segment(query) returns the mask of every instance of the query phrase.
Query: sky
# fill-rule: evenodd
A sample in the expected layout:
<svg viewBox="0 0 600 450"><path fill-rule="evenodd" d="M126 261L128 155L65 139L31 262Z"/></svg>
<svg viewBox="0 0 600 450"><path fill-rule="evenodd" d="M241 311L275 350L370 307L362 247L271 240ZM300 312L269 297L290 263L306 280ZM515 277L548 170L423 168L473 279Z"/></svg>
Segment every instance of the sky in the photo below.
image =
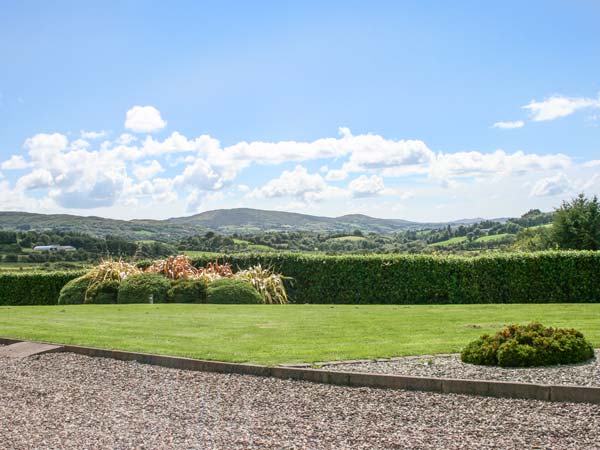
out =
<svg viewBox="0 0 600 450"><path fill-rule="evenodd" d="M428 221L518 216L533 208L551 210L579 193L600 194L600 2L591 0L482 2L400 1L205 2L201 1L11 1L1 2L0 21L0 210L93 215L123 219L180 217L212 209L246 207L331 216L359 213L376 217Z"/></svg>

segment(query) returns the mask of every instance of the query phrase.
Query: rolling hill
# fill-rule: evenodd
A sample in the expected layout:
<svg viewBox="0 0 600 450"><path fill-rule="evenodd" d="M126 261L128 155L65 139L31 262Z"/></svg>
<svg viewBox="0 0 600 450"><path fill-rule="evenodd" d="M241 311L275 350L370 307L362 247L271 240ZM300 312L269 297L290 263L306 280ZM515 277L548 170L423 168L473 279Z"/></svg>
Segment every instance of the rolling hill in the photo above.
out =
<svg viewBox="0 0 600 450"><path fill-rule="evenodd" d="M449 223L419 223L398 219L381 219L359 214L346 215L338 217L328 217L276 211L242 208L208 211L187 217L179 217L162 220L120 220L91 216L81 216L61 214L43 214L20 212L0 212L0 229L21 230L58 230L87 233L97 236L103 236L109 234L122 236L132 240L153 239L167 242L207 231L213 231L226 234L273 231L309 231L339 233L358 229L364 232L389 233L409 229L438 228ZM450 224L469 223L469 219L450 223Z"/></svg>

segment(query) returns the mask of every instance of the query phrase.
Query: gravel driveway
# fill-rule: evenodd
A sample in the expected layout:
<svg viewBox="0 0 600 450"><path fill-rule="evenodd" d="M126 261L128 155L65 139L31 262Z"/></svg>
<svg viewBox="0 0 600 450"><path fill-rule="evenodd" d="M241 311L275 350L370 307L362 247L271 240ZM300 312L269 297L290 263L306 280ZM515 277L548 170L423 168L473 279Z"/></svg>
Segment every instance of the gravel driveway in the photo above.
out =
<svg viewBox="0 0 600 450"><path fill-rule="evenodd" d="M313 448L400 448L483 449L496 448L591 449L600 447L600 405L555 403L332 386L257 377L184 371L58 352L25 359L0 358L0 446L4 449L110 449Z"/></svg>
<svg viewBox="0 0 600 450"><path fill-rule="evenodd" d="M459 354L424 356L401 357L388 360L368 361L358 363L323 365L329 370L368 372L383 374L405 375L431 377L508 381L541 384L593 386L600 386L600 349L596 349L596 358L586 363L538 368L506 368L482 366L462 363Z"/></svg>

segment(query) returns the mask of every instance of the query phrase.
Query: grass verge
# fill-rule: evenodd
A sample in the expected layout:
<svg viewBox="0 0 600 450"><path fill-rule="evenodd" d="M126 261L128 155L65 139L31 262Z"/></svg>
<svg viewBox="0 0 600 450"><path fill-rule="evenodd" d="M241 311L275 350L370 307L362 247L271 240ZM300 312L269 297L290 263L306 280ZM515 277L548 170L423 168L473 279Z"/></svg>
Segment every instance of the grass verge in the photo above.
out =
<svg viewBox="0 0 600 450"><path fill-rule="evenodd" d="M511 323L526 323L536 320L548 326L576 328L583 332L595 347L600 347L600 304L422 305L401 306L361 305L215 305L155 304L151 305L104 305L0 307L0 336L34 340L234 362L250 362L270 365L287 362L306 362L456 352L473 339L484 333L496 331Z"/></svg>

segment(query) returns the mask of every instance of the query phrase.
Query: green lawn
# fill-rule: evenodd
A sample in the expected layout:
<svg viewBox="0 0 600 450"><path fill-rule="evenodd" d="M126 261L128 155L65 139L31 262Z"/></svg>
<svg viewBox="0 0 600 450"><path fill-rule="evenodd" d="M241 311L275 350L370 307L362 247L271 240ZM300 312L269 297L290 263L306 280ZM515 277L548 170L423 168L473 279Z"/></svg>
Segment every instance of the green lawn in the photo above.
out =
<svg viewBox="0 0 600 450"><path fill-rule="evenodd" d="M464 242L467 240L466 236L461 236L457 237L454 237L447 240L438 242L429 245L432 246L444 246L456 244Z"/></svg>
<svg viewBox="0 0 600 450"><path fill-rule="evenodd" d="M503 234L491 235L483 236L476 239L475 242L491 242L504 239L508 237L515 237L516 235L508 233L501 233Z"/></svg>
<svg viewBox="0 0 600 450"><path fill-rule="evenodd" d="M364 241L367 239L361 236L356 236L350 235L352 236L344 236L327 239L330 241L349 241L353 242L360 241Z"/></svg>
<svg viewBox="0 0 600 450"><path fill-rule="evenodd" d="M272 364L287 362L311 362L328 360L383 357L419 354L458 352L466 343L485 332L492 332L514 322L525 323L536 319L546 325L579 328L596 347L600 347L600 304L474 305L355 306L351 305L206 305L97 305L0 307L0 336L36 340L227 361Z"/></svg>

